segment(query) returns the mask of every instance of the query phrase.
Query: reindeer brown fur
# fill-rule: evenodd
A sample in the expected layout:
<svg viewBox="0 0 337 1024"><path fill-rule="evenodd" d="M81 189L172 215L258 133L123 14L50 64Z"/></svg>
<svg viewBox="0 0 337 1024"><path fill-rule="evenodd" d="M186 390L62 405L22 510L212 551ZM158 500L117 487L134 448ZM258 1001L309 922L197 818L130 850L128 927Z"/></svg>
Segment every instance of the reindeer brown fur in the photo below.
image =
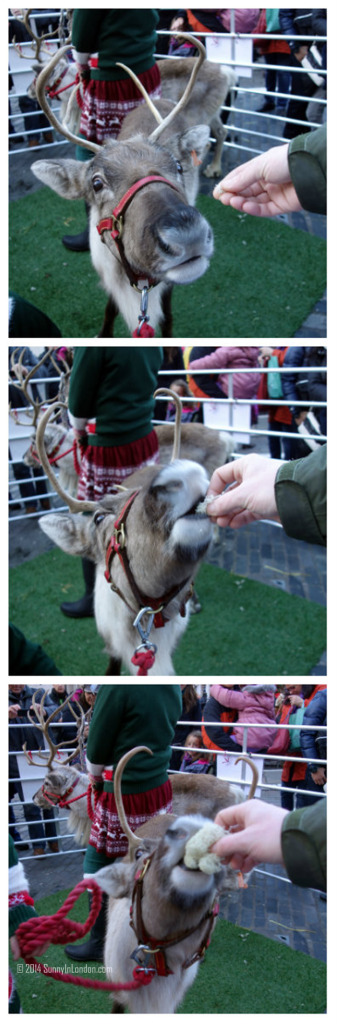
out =
<svg viewBox="0 0 337 1024"><path fill-rule="evenodd" d="M185 116L192 125L200 119L210 125L211 132L215 137L215 147L212 159L203 170L203 174L207 177L218 177L222 174L221 161L223 149L223 143L227 134L227 129L221 118L221 109L228 97L229 92L235 86L237 78L234 69L205 60L200 70L191 95L184 109ZM157 62L161 77L161 90L163 98L169 99L175 103L179 100L184 90L190 66L197 58L173 58L161 60Z"/></svg>

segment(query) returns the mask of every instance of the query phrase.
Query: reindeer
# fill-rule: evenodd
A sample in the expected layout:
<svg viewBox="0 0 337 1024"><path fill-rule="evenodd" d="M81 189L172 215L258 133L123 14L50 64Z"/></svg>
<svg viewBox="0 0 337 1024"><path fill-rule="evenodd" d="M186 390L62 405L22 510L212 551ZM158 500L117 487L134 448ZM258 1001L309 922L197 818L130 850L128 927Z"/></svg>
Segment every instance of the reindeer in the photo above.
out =
<svg viewBox="0 0 337 1024"><path fill-rule="evenodd" d="M55 764L51 761L42 785L33 797L34 803L41 808L47 808L51 805L69 809L68 826L79 845L86 846L89 839L92 818L88 815L88 799L92 799L89 791L90 781L88 775L65 762ZM211 775L194 775L180 772L170 774L172 789L172 810L175 815L188 814L201 814L213 820L221 809L242 802L245 798L241 787ZM249 792L248 799L253 795L253 782ZM75 789L76 802L72 803L72 793Z"/></svg>
<svg viewBox="0 0 337 1024"><path fill-rule="evenodd" d="M50 403L55 401L55 397L47 400L34 397L32 386L40 368L49 357L60 381L58 395L61 401L66 397L69 384L71 369L67 362L63 360L63 371L60 370L60 366L54 359L54 348L48 348L38 362L28 373L23 365L24 347L17 358L17 348L11 354L11 375L10 382L25 397L27 404L25 415L29 415L33 429L32 438L29 447L23 456L23 463L31 468L36 468L39 459L36 447L36 430L38 419L43 409ZM60 471L60 485L75 497L77 491L79 467L74 435L70 429L66 410L62 405L61 422L55 421L49 422L45 437L45 446L49 461L57 465ZM12 410L10 405L10 412L17 424L26 426L26 422L22 424L16 410Z"/></svg>
<svg viewBox="0 0 337 1024"><path fill-rule="evenodd" d="M226 102L229 93L236 85L237 77L234 69L205 60L200 70L191 96L184 109L184 113L192 126L200 116L210 125L210 129L215 138L215 146L212 159L203 170L203 174L207 177L212 178L221 176L222 172L221 161L223 149L223 143L227 135L227 129L221 118L222 105ZM176 103L182 95L191 64L198 59L193 57L188 59L184 58L161 59L157 61L161 79L161 89L162 97Z"/></svg>
<svg viewBox="0 0 337 1024"><path fill-rule="evenodd" d="M40 762L34 760L25 743L23 747L28 763L40 767L45 764L47 772L45 779L41 787L33 796L33 802L41 808L56 806L70 808L69 819L69 830L74 833L76 841L81 845L86 846L89 838L91 823L89 812L93 815L94 806L89 787L88 775L71 765L71 761L79 754L83 757L83 742L85 717L81 706L76 702L79 713L76 712L72 695L68 696L64 702L45 719L44 712L45 692L38 708L34 693L32 703L35 718L28 712L29 721L36 727L40 729L49 749L49 754L40 748L38 754ZM55 743L49 730L50 724L61 716L63 710L67 706L70 710L78 727L76 750L72 750L65 759L61 761L59 752L62 747L69 747L69 741L65 740L59 743Z"/></svg>
<svg viewBox="0 0 337 1024"><path fill-rule="evenodd" d="M128 479L128 486L121 493L106 496L98 503L73 499L63 491L48 461L43 442L45 425L55 409L55 405L44 413L37 430L37 445L40 461L53 486L73 514L55 513L38 521L45 533L67 553L88 557L97 564L94 603L97 629L105 642L110 658L107 674L119 675L122 659L132 673L145 674L149 668L152 674L169 675L173 673L171 655L187 625L189 609L188 604L192 591L192 581L211 542L212 526L209 517L196 509L207 493L208 478L203 467L192 461L178 459L180 419L178 415L172 462L166 466L149 466L135 472ZM181 414L181 405L175 393L161 388L156 394L165 394L174 400ZM148 640L153 625L156 630L156 642ZM139 633L141 642L135 650L135 628ZM92 512L91 518L79 516L78 512Z"/></svg>
<svg viewBox="0 0 337 1024"><path fill-rule="evenodd" d="M221 161L224 140L228 132L221 118L221 111L230 91L236 86L237 77L234 69L205 60L198 74L198 79L194 87L193 92L185 107L185 114L191 126L197 123L201 115L204 122L210 124L210 129L215 138L215 148L212 160L202 172L207 178L222 176ZM65 56L59 60L50 77L47 88L49 99L55 98L61 102L60 120L62 124L72 132L79 132L80 109L76 101L76 93L79 85L74 89L69 100L68 89L75 86L76 69ZM161 81L161 93L163 98L177 103L183 94L196 58L187 59L168 58L157 60ZM30 24L28 11L22 21L31 36L36 48L36 63L32 65L36 75L28 90L32 99L36 99L36 78L42 67L40 52L48 52L48 40L56 34L45 34L41 37L35 34ZM69 40L71 35L71 18L68 17ZM23 52L17 47L21 57Z"/></svg>
<svg viewBox="0 0 337 1024"><path fill-rule="evenodd" d="M90 246L92 262L109 297L99 337L112 337L114 317L120 312L130 332L138 335L153 333L160 324L164 338L172 336L171 293L173 284L184 284L197 280L207 269L213 250L213 233L207 221L192 205L198 185L190 186L191 176L197 183L198 169L194 162L202 159L208 145L209 129L207 125L191 126L185 118L179 125L179 131L163 146L163 134L184 108L205 55L205 48L196 40L200 55L193 69L189 84L178 104L170 109L164 118L157 107L150 105L158 126L149 134L143 131L143 107L139 107L137 127L133 118L129 133L124 122L123 139L109 140L101 147L80 139L61 125L50 108L45 92L49 76L66 47L59 51L39 75L36 86L37 98L53 127L71 141L84 145L96 154L93 159L82 163L72 160L39 160L32 165L33 173L61 196L69 199L84 198L90 207Z"/></svg>
<svg viewBox="0 0 337 1024"><path fill-rule="evenodd" d="M185 993L194 980L210 939L215 922L215 899L217 891L237 887L237 876L229 867L223 867L216 873L206 874L198 868L191 870L185 865L184 858L187 841L206 825L213 825L212 821L199 814L169 815L157 815L141 827L137 837L130 829L124 811L121 794L121 775L129 759L141 750L151 751L145 747L136 747L122 757L116 768L114 776L114 792L121 826L129 841L129 852L126 858L100 870L95 875L95 880L110 897L108 911L104 958L108 980L116 984L127 985L133 978L134 961L139 972L146 971L152 975L152 983L135 991L120 991L112 1012L122 1012L126 1006L131 1013L173 1013L180 1004Z"/></svg>
<svg viewBox="0 0 337 1024"><path fill-rule="evenodd" d="M203 465L209 478L217 467L228 462L235 447L231 436L225 432L211 429L200 423L183 423L181 427L181 448L180 455L181 459L188 459ZM47 424L44 437L45 446L48 459L51 464L56 463L59 469L59 481L62 488L72 496L76 497L80 465L79 464L73 427L54 422ZM160 464L166 464L171 460L174 426L170 423L158 425L154 428L158 437ZM23 462L30 467L36 466L36 462L39 458L36 445L36 429L35 427L29 447L23 456Z"/></svg>
<svg viewBox="0 0 337 1024"><path fill-rule="evenodd" d="M70 45L71 35L71 12L61 12L58 28L53 31L39 34L35 31L30 21L31 9L26 9L23 18L18 19L24 26L31 38L34 55L24 53L21 45L13 37L13 45L20 58L29 61L34 76L27 89L27 94L31 99L36 100L36 82L39 74L49 61L53 51L50 44L59 35L64 45ZM60 58L48 84L48 95L50 100L55 99L60 102L60 120L71 131L79 131L80 110L76 100L76 94L80 84L76 82L76 67L73 62L69 63L69 53ZM68 89L73 89L70 96ZM47 61L42 60L46 54ZM68 26L65 25L68 19Z"/></svg>

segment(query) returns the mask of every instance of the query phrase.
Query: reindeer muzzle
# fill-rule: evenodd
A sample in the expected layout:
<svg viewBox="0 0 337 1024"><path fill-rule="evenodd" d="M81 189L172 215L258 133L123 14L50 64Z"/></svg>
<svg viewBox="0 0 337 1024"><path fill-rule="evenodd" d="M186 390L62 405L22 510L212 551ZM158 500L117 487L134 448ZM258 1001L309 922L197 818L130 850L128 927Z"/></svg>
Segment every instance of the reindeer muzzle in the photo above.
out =
<svg viewBox="0 0 337 1024"><path fill-rule="evenodd" d="M96 226L102 241L104 241L103 232L109 231L111 237L115 243L122 263L131 285L137 288L139 287L139 282L145 279L148 281L148 286L152 287L159 282L156 279L150 278L141 271L135 272L131 267L126 258L122 241L123 223L123 217L133 198L139 191L148 185L155 183L163 183L178 192L182 200L186 203L186 199L180 189L173 183L165 177L158 175L148 175L134 183L127 191L114 209L110 218L103 218Z"/></svg>

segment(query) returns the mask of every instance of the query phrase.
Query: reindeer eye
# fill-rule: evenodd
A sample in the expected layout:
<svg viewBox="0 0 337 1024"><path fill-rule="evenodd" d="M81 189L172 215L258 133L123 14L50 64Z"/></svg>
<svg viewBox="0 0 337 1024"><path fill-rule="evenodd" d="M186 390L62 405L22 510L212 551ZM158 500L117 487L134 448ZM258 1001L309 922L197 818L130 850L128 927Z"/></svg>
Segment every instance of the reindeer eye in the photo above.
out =
<svg viewBox="0 0 337 1024"><path fill-rule="evenodd" d="M144 850L140 847L135 852L135 860L136 860L140 859L143 855L144 854Z"/></svg>
<svg viewBox="0 0 337 1024"><path fill-rule="evenodd" d="M92 181L92 183L93 189L95 193L100 191L102 190L104 186L104 182L103 181L99 176L95 176Z"/></svg>
<svg viewBox="0 0 337 1024"><path fill-rule="evenodd" d="M98 510L99 511L95 512L93 521L95 526L98 526L102 521L105 517L106 513L103 512Z"/></svg>
<svg viewBox="0 0 337 1024"><path fill-rule="evenodd" d="M183 174L183 169L181 163L177 160L176 159L176 164L177 170L179 174Z"/></svg>

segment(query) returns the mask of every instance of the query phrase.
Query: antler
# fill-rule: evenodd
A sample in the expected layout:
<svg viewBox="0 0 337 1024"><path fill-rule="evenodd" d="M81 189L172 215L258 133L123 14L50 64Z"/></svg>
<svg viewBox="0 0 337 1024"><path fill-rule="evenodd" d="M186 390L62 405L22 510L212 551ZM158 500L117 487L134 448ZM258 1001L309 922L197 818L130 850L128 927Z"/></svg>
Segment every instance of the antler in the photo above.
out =
<svg viewBox="0 0 337 1024"><path fill-rule="evenodd" d="M174 401L176 408L176 415L174 427L174 440L172 456L171 457L171 462L179 458L180 451L181 429L182 405L181 401L177 393L170 389L160 388L155 391L154 395L155 399L157 396L164 395L168 397Z"/></svg>
<svg viewBox="0 0 337 1024"><path fill-rule="evenodd" d="M51 32L42 34L41 36L36 35L33 30L28 19L33 9L28 9L25 13L24 17L18 19L25 27L35 45L35 59L41 63L40 52L46 52L50 57L50 51L42 45L45 41L53 38L58 34L59 28L56 29ZM21 48L21 44L16 42L16 36L13 36L13 42L14 48L21 58L29 60L31 63L32 59L31 54L24 54Z"/></svg>
<svg viewBox="0 0 337 1024"><path fill-rule="evenodd" d="M40 60L40 52L42 45L45 40L55 38L58 34L59 28L56 29L48 33L44 33L40 36L36 35L33 30L30 24L29 19L32 9L28 9L25 13L23 20L23 23L25 27L35 44L36 50L35 56L38 61Z"/></svg>
<svg viewBox="0 0 337 1024"><path fill-rule="evenodd" d="M33 726L41 730L46 740L49 747L50 753L46 752L39 748L38 754L46 765L47 769L51 767L53 761L61 747L69 747L69 741L65 740L56 745L52 740L48 730L50 724L66 705L69 705L71 711L77 723L81 717L77 715L70 703L72 695L70 694L63 703L52 712L46 720L44 718L44 704L47 693L47 690L43 695L38 708L36 701L36 697L38 690L34 692L32 700L32 705L37 721L36 722L28 710L28 719ZM39 763L34 761L27 749L27 743L23 743L23 749L27 759L30 764L41 767ZM80 740L77 747L62 764L68 764L80 750ZM82 720L84 723L84 714L79 704Z"/></svg>
<svg viewBox="0 0 337 1024"><path fill-rule="evenodd" d="M85 139L75 135L64 125L58 119L55 114L51 109L46 94L46 86L51 73L54 68L62 57L66 54L72 44L68 43L57 51L45 67L43 68L38 76L35 87L36 91L36 96L41 108L47 117L52 127L70 141L80 145L96 153L101 150L101 146L93 142L89 142ZM79 85L75 85L75 90L79 89ZM69 102L71 102L71 96Z"/></svg>
<svg viewBox="0 0 337 1024"><path fill-rule="evenodd" d="M138 753L143 752L149 753L152 757L153 751L144 745L133 748L120 759L115 769L113 778L114 786L114 794L117 811L121 827L128 839L129 845L129 851L137 846L141 841L131 829L126 818L122 797L121 788L121 780L124 769L130 759Z"/></svg>
<svg viewBox="0 0 337 1024"><path fill-rule="evenodd" d="M41 408L49 400L34 400L33 395L28 392L28 388L34 377L49 355L54 349L46 351L36 365L31 368L28 372L24 374L23 369L23 360L25 348L23 348L17 361L15 357L19 349L15 349L11 355L11 370L15 375L18 381L11 380L12 385L23 393L29 405L33 408L32 426L35 428Z"/></svg>
<svg viewBox="0 0 337 1024"><path fill-rule="evenodd" d="M61 486L49 462L44 443L44 435L47 424L51 416L57 409L66 408L65 403L57 401L46 410L41 419L37 427L36 438L36 446L40 462L50 482L62 500L68 507L71 512L91 512L96 510L97 506L96 502L81 500L72 497L65 492Z"/></svg>
<svg viewBox="0 0 337 1024"><path fill-rule="evenodd" d="M157 141L163 131L183 108L186 104L192 91L194 83L200 68L206 57L206 50L201 40L188 33L179 32L179 37L183 38L192 43L199 50L199 55L197 60L193 67L191 75L184 92L179 101L169 114L163 119L150 98L137 76L123 63L115 62L128 73L138 87L158 123L158 127L153 131L149 137L149 141Z"/></svg>

